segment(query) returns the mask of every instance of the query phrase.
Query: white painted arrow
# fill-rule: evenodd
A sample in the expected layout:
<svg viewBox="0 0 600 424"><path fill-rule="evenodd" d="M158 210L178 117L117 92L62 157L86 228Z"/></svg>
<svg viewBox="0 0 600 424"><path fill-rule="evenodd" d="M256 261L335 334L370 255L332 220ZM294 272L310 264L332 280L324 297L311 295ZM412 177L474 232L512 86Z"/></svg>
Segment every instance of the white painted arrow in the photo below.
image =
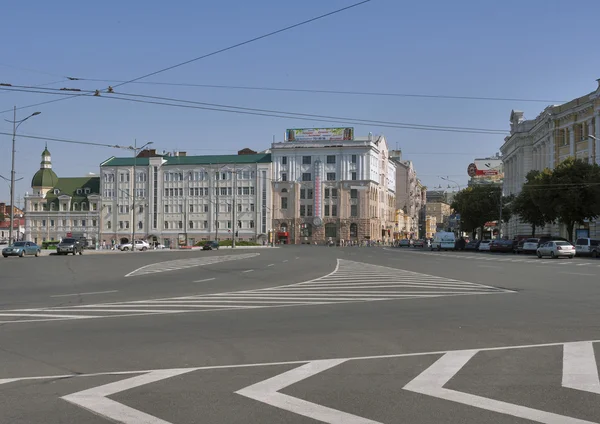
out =
<svg viewBox="0 0 600 424"><path fill-rule="evenodd" d="M107 398L109 396L130 389L194 371L196 368L188 368L184 369L176 369L160 370L154 371L138 376L96 387L62 397L64 400L88 410L103 417L122 424L173 424L166 421Z"/></svg>
<svg viewBox="0 0 600 424"><path fill-rule="evenodd" d="M414 392L471 406L508 415L546 424L597 424L599 423L574 418L500 401L449 389L443 387L457 372L461 370L472 357L476 354L479 350L465 350L448 352L426 370L406 385L404 389Z"/></svg>
<svg viewBox="0 0 600 424"><path fill-rule="evenodd" d="M563 371L562 386L568 388L600 394L600 380L594 352L593 343L588 341L581 342L565 343L563 349Z"/></svg>
<svg viewBox="0 0 600 424"><path fill-rule="evenodd" d="M331 408L277 392L282 389L347 361L347 359L333 359L331 360L319 360L311 362L271 378L247 387L236 392L241 395L293 413L311 418L329 424L382 424L382 423L364 418Z"/></svg>

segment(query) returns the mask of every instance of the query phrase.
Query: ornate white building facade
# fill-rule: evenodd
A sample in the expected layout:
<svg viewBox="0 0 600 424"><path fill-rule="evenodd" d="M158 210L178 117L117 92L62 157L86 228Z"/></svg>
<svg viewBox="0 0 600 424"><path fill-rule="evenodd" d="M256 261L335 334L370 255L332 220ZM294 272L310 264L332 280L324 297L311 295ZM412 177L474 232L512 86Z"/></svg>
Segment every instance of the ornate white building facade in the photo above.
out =
<svg viewBox="0 0 600 424"><path fill-rule="evenodd" d="M385 137L368 135L368 137L354 137L350 140L336 141L319 140L309 141L287 141L273 143L271 149L273 164L273 226L278 241L289 243L321 243L327 240L342 241L391 240L395 229L395 215L396 163L390 159Z"/></svg>
<svg viewBox="0 0 600 424"><path fill-rule="evenodd" d="M100 216L101 240L107 244L127 242L134 238L163 244L168 247L187 245L191 246L200 241L232 239L236 233L236 239L259 242L268 236L271 219L271 158L269 154L247 154L211 156L188 156L183 152L159 155L153 150L144 150L135 158L110 158L101 164L101 183L102 207Z"/></svg>
<svg viewBox="0 0 600 424"><path fill-rule="evenodd" d="M534 170L552 169L567 158L572 157L600 164L600 80L598 80L598 88L593 92L561 105L547 107L534 120L525 120L523 112L512 110L510 118L511 132L500 149L504 163L504 195L518 194L521 190L528 172ZM504 226L502 234L511 238L518 235L531 235L531 226L527 223L521 223L518 217L514 217ZM536 234L547 234L557 236L566 236L564 228L558 225L548 225L537 230ZM588 229L591 237L600 237L600 222L587 222L581 224Z"/></svg>

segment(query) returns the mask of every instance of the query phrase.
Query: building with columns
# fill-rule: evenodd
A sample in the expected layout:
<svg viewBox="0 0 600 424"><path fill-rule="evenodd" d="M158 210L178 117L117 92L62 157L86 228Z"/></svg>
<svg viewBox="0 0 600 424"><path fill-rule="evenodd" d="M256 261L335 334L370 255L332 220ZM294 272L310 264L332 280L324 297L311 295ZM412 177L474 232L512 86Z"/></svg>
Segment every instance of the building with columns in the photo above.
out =
<svg viewBox="0 0 600 424"><path fill-rule="evenodd" d="M395 228L395 217L396 163L389 158L387 143L384 136L354 137L352 128L345 129L287 130L285 141L272 143L271 151L273 163L273 226L277 241L296 244L305 243L323 243L327 240L361 242L368 240L392 241ZM344 135L337 138L337 132Z"/></svg>
<svg viewBox="0 0 600 424"><path fill-rule="evenodd" d="M552 169L567 158L572 157L594 163L600 164L600 78L595 91L561 105L547 106L535 119L525 120L523 112L512 110L510 118L511 131L500 150L504 163L504 195L518 194L521 190L528 172L534 170ZM530 224L520 222L518 217L513 217L503 230L503 235L510 237L531 234ZM558 225L547 225L537 233L559 236L566 236L564 228ZM590 231L590 237L600 237L600 222L583 223Z"/></svg>
<svg viewBox="0 0 600 424"><path fill-rule="evenodd" d="M97 243L99 231L99 212L100 206L99 177L95 176L59 178L52 168L51 155L47 148L42 153L42 159L40 168L34 175L31 182L32 194L25 194L25 234L24 239L40 244L47 241L58 241L66 237L74 237L86 239L89 244L93 246Z"/></svg>
<svg viewBox="0 0 600 424"><path fill-rule="evenodd" d="M172 247L193 245L198 242L209 240L231 240L236 232L238 240L261 242L268 237L271 219L271 155L243 149L236 155L189 156L184 152L164 152L158 153L154 150L142 150L137 157L110 158L101 164L101 187L102 205L100 217L101 241L109 245L129 242L133 238Z"/></svg>
<svg viewBox="0 0 600 424"><path fill-rule="evenodd" d="M396 209L399 216L405 215L410 218L403 221L405 225L399 225L396 232L397 238L420 238L422 232L424 221L425 213L424 208L426 200L425 190L417 177L417 174L412 161L403 159L401 150L391 150L390 157L394 162L396 166Z"/></svg>

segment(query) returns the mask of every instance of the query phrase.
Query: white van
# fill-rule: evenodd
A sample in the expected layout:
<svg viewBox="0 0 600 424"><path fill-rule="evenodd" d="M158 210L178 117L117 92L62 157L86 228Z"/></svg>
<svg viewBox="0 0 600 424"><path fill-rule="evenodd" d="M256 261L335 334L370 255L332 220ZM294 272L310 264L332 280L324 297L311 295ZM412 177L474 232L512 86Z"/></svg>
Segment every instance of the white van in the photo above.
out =
<svg viewBox="0 0 600 424"><path fill-rule="evenodd" d="M456 242L455 234L451 232L438 232L434 234L433 241L431 245L431 250L437 250L439 251L443 249L446 250L454 250Z"/></svg>

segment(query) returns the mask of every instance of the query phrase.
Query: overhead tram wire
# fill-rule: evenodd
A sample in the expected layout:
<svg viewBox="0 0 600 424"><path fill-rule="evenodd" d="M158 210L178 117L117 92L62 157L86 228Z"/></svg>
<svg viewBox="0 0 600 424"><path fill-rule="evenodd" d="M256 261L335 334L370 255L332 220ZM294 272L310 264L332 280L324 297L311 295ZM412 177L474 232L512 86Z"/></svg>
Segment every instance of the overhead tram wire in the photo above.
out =
<svg viewBox="0 0 600 424"><path fill-rule="evenodd" d="M259 87L247 86L180 83L149 81L136 81L132 84L152 85L180 87L215 88L220 89L232 89L262 91L326 94L352 95L369 96L394 97L422 98L437 99L468 100L495 101L527 102L548 103L564 103L567 101L561 100L537 99L492 97L478 96L435 95L418 93L391 93L379 92L312 89L287 88L283 87ZM79 80L84 81L113 83L126 82L122 80L96 79L90 78L80 78Z"/></svg>
<svg viewBox="0 0 600 424"><path fill-rule="evenodd" d="M160 101L141 100L128 97L122 97L112 94L100 96L100 98L133 102L138 103L159 105L163 106L214 111L259 116L272 117L284 119L294 119L307 121L326 122L333 122L358 125L371 125L389 128L450 132L501 135L508 134L504 130L462 127L457 127L401 123L389 121L383 121L354 118L310 114L260 109L206 103L152 96L132 95L121 93L121 95L147 97L183 103L189 104L179 104ZM14 87L0 87L0 89L33 93L68 96L68 90L63 91L59 89L31 90L26 88Z"/></svg>
<svg viewBox="0 0 600 424"><path fill-rule="evenodd" d="M370 2L374 0L363 0L361 1L335 10L282 28L245 41L234 44L197 57L135 78L119 83L115 87L121 86L141 80L151 76L159 74L200 60L258 41L290 30L351 9ZM74 94L67 97L17 108L19 110L56 102L73 98L85 96L94 96L91 94ZM0 111L0 114L13 111L13 109ZM68 77L72 80L78 80L78 78ZM107 91L104 89L99 92Z"/></svg>

